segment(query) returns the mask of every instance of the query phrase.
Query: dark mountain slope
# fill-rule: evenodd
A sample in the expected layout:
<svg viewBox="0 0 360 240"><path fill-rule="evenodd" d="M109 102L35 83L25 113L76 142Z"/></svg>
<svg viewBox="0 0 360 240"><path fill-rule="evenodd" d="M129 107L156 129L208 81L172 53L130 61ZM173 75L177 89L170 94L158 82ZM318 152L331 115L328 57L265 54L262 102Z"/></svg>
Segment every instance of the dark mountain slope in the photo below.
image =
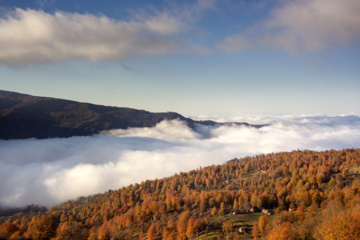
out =
<svg viewBox="0 0 360 240"><path fill-rule="evenodd" d="M86 136L98 133L103 130L118 129L125 129L131 127L152 127L163 120L179 119L186 122L190 127L194 128L194 123L199 123L207 125L219 124L212 121L195 121L173 112L159 113L152 113L147 111L128 108L110 107L59 99L44 97L37 97L13 92L3 91L0 90L0 139L6 139L43 138L79 136ZM250 125L246 123L235 123L238 124Z"/></svg>

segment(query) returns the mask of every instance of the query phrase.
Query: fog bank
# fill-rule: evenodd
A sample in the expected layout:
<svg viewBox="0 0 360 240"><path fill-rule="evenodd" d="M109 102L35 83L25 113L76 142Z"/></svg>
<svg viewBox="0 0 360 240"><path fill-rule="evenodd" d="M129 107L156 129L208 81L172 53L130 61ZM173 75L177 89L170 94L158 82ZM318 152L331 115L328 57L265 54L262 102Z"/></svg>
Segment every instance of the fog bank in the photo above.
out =
<svg viewBox="0 0 360 240"><path fill-rule="evenodd" d="M266 153L307 149L318 150L352 148L359 148L360 138L360 116L353 115L335 116L287 116L251 117L246 119L250 123L268 123L272 125L258 129L242 126L216 126L208 127L199 125L196 132L189 128L183 123L179 121L163 121L153 128L136 128L124 130L113 130L90 137L75 137L64 139L49 139L39 140L35 139L0 141L0 205L7 206L20 206L28 204L38 204L51 206L76 197L105 192L110 189L117 189L133 183L139 183L144 180L159 178L213 164L221 164L233 158ZM230 120L244 121L243 116Z"/></svg>

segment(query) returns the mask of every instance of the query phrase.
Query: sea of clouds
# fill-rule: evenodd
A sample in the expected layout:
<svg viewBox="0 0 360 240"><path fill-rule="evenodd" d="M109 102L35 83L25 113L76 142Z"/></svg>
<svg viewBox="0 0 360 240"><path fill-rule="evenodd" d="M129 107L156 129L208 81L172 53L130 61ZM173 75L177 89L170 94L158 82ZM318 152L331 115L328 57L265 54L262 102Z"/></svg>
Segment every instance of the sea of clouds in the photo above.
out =
<svg viewBox="0 0 360 240"><path fill-rule="evenodd" d="M110 189L116 189L148 179L160 178L187 171L214 164L221 164L231 159L265 153L308 149L317 150L352 148L360 148L360 115L327 116L323 115L305 115L301 116L284 115L280 116L257 116L237 117L215 120L246 122L254 124L270 124L266 127L258 128L242 126L197 126L196 132L180 121L164 121L151 128L135 128L124 130L113 130L89 137L56 138L40 140L36 139L16 140L0 140L0 206L21 206L29 204L38 204L48 206L52 206L68 200L97 193L102 193Z"/></svg>

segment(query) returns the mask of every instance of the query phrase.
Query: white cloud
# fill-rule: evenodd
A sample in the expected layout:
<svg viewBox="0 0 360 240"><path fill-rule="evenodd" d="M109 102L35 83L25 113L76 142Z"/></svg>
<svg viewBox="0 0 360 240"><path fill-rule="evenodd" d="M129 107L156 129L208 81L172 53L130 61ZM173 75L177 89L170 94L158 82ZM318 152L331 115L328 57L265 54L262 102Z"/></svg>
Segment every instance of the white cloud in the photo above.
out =
<svg viewBox="0 0 360 240"><path fill-rule="evenodd" d="M50 206L79 196L93 194L119 188L148 179L160 178L172 175L181 171L188 171L203 166L222 163L233 158L266 153L304 149L320 150L359 147L360 137L360 116L353 115L335 116L289 116L239 117L230 120L252 121L259 123L271 123L271 125L260 129L241 126L227 126L199 127L200 133L195 132L179 121L165 121L152 128L120 130L115 130L92 137L76 137L64 139L51 139L39 140L35 139L0 141L0 205L21 205L35 203Z"/></svg>
<svg viewBox="0 0 360 240"><path fill-rule="evenodd" d="M178 33L186 29L186 25L178 19L170 16L164 13L158 16L155 16L148 18L150 19L145 20L145 23L144 23L149 30L163 35L174 34Z"/></svg>
<svg viewBox="0 0 360 240"><path fill-rule="evenodd" d="M120 60L136 56L154 56L170 54L178 54L186 52L208 52L205 48L193 43L189 42L181 35L191 30L190 26L201 13L208 9L214 9L215 0L200 0L190 5L180 6L176 5L159 11L153 8L148 12L140 10L132 12L133 19L128 21L111 19L103 15L83 14L62 12L58 11L52 14L40 10L26 9L17 9L0 19L0 46L2 50L0 54L0 63L12 66L43 63L53 63L76 59L83 59L92 61L111 60Z"/></svg>
<svg viewBox="0 0 360 240"><path fill-rule="evenodd" d="M14 13L6 18L0 19L0 45L2 50L0 53L0 63L11 65L30 64L48 62L56 62L74 59L103 60L109 60L122 59L138 55L160 55L178 52L183 47L181 42L172 38L172 35L177 34L183 31L185 25L179 20L165 13L158 15L149 17L140 21L117 21L104 16L96 16L89 14L85 14L57 12L53 15L42 11L16 9Z"/></svg>
<svg viewBox="0 0 360 240"><path fill-rule="evenodd" d="M163 121L157 124L155 128L134 128L125 130L121 129L113 130L105 132L105 134L121 137L133 136L140 137L144 137L164 140L169 141L189 140L199 138L200 136L186 125L184 122L178 121Z"/></svg>
<svg viewBox="0 0 360 240"><path fill-rule="evenodd" d="M358 44L360 40L360 19L359 15L360 7L360 2L356 0L345 0L341 1L335 0L294 0L292 1L283 1L280 7L273 10L269 18L259 23L237 35L226 37L222 43L218 45L218 47L230 52L242 50L246 48L272 48L281 49L293 53L298 53L302 51L320 51L326 49L330 49L336 46L347 46L353 44Z"/></svg>

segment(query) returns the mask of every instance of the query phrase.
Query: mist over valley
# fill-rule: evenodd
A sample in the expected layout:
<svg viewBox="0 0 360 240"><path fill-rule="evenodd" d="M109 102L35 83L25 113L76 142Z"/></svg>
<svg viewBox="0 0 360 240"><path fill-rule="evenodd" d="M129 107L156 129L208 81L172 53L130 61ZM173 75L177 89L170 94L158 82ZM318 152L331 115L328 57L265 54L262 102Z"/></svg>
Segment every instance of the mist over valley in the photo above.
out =
<svg viewBox="0 0 360 240"><path fill-rule="evenodd" d="M2 184L0 188L0 206L22 206L30 204L44 205L48 207L56 205L62 202L82 196L105 192L110 189L116 189L150 179L156 179L214 164L222 164L231 159L275 152L311 149L317 151L330 149L357 148L360 141L360 116L354 115L340 115L336 116L318 115L275 115L271 116L237 116L226 120L230 122L246 122L251 124L215 124L211 125L192 120L193 125L189 125L185 118L167 119L160 121L152 127L129 127L125 129L104 130L97 134L89 136L76 136L64 138L0 140L0 180ZM260 124L254 127L251 123Z"/></svg>

